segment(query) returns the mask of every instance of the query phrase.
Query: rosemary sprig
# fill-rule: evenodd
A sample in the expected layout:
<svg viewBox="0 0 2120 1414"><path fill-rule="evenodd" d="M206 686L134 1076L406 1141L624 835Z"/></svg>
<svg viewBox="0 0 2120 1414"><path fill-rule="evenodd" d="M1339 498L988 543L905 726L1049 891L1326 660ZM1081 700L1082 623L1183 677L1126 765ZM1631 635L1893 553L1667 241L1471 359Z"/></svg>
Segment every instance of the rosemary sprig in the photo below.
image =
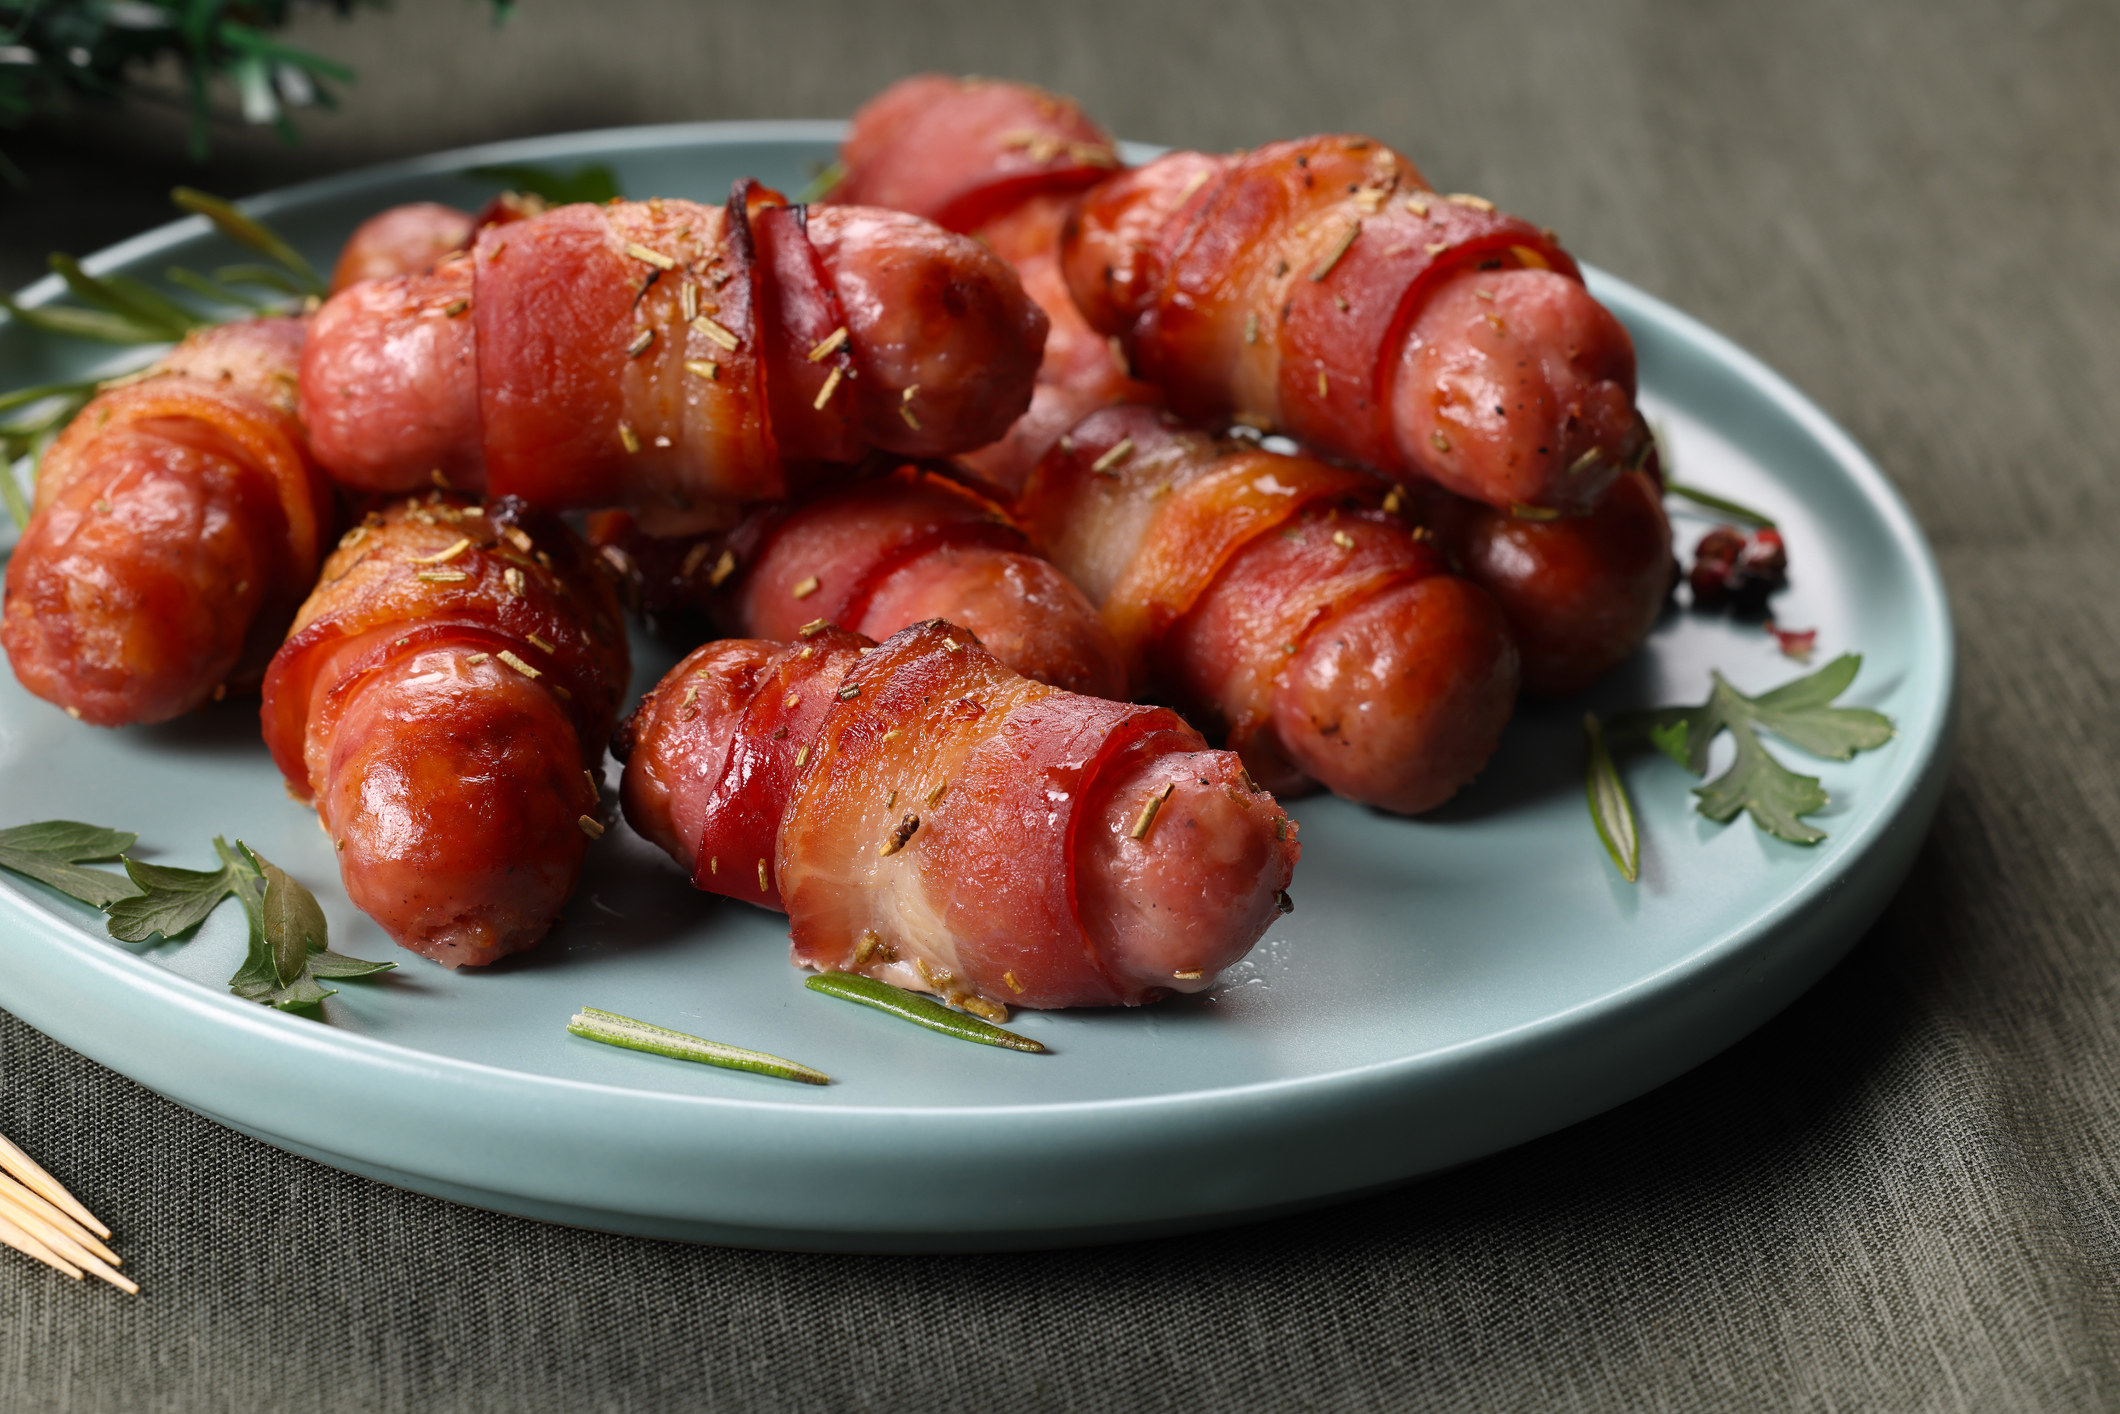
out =
<svg viewBox="0 0 2120 1414"><path fill-rule="evenodd" d="M223 284L243 284L259 286L277 291L298 300L307 299L311 293L301 279L288 272L272 265L239 264L218 268L212 274L212 279Z"/></svg>
<svg viewBox="0 0 2120 1414"><path fill-rule="evenodd" d="M30 502L24 495L15 471L16 456L0 453L0 504L4 504L10 519L18 531L27 529L32 513Z"/></svg>
<svg viewBox="0 0 2120 1414"><path fill-rule="evenodd" d="M49 264L84 307L69 305L25 306L10 296L0 293L0 307L24 324L45 332L124 345L155 345L175 342L194 329L236 318L272 312L280 306L229 287L237 285L259 286L302 301L319 297L327 290L323 279L294 248L270 228L223 199L180 186L171 195L181 209L206 216L223 234L272 263L225 266L209 277L178 266L167 271L172 284L208 298L232 313L210 316L127 274L90 275L72 255L53 253Z"/></svg>
<svg viewBox="0 0 2120 1414"><path fill-rule="evenodd" d="M254 314L264 315L273 312L279 307L268 301L246 294L218 281L183 267L171 267L164 273L171 283L218 303L242 308Z"/></svg>
<svg viewBox="0 0 2120 1414"><path fill-rule="evenodd" d="M327 289L326 282L303 256L268 226L243 212L231 202L181 185L171 192L172 201L182 209L204 216L226 236L291 273L302 285L300 293L322 295Z"/></svg>
<svg viewBox="0 0 2120 1414"><path fill-rule="evenodd" d="M174 341L209 321L138 280L122 274L91 277L73 256L54 252L48 258L49 266L78 298L113 315L132 322L155 336L142 342Z"/></svg>
<svg viewBox="0 0 2120 1414"><path fill-rule="evenodd" d="M1586 794L1592 819L1609 856L1626 882L1636 882L1639 876L1640 840L1630 799L1606 743L1602 727L1595 714L1586 714L1583 722L1588 752Z"/></svg>
<svg viewBox="0 0 2120 1414"><path fill-rule="evenodd" d="M186 188L177 188L172 197L182 209L204 215L232 239L274 263L223 266L210 277L180 266L166 271L170 283L212 301L225 312L204 313L127 274L90 275L73 256L54 252L49 264L82 305L25 306L0 293L0 306L20 322L46 332L130 346L161 346L180 340L194 329L226 321L277 312L286 304L233 288L238 285L256 286L296 300L315 300L325 288L315 270L280 235L224 200ZM0 502L19 529L26 526L32 510L13 467L21 458L30 457L30 478L33 486L47 446L103 384L89 381L39 385L0 394L0 414L47 403L45 408L0 423Z"/></svg>
<svg viewBox="0 0 2120 1414"><path fill-rule="evenodd" d="M0 306L22 323L46 332L123 345L163 343L170 341L166 333L130 318L112 313L105 309L85 309L61 305L24 306L8 295L0 294Z"/></svg>
<svg viewBox="0 0 2120 1414"><path fill-rule="evenodd" d="M1777 529L1775 520L1765 514L1740 503L1702 489L1667 479L1664 489L1666 493L1714 510L1754 522L1765 528Z"/></svg>
<svg viewBox="0 0 2120 1414"><path fill-rule="evenodd" d="M568 1033L608 1045L816 1085L831 1084L830 1077L811 1067L784 1058L719 1043L598 1009L584 1008L569 1020Z"/></svg>
<svg viewBox="0 0 2120 1414"><path fill-rule="evenodd" d="M14 466L20 459L29 458L31 484L33 488L47 447L95 393L100 383L92 381L40 385L0 395L0 412L44 404L43 410L27 412L13 419L0 422L0 498L18 529L27 527L31 514L30 500L24 497Z"/></svg>
<svg viewBox="0 0 2120 1414"><path fill-rule="evenodd" d="M951 1009L918 994L872 978L844 972L827 972L807 977L805 984L808 989L877 1009L926 1028L967 1041L1033 1053L1044 1053L1047 1048L1037 1041Z"/></svg>
<svg viewBox="0 0 2120 1414"><path fill-rule="evenodd" d="M824 200L845 180L846 172L843 165L836 160L819 169L813 178L794 199L799 204L807 204Z"/></svg>

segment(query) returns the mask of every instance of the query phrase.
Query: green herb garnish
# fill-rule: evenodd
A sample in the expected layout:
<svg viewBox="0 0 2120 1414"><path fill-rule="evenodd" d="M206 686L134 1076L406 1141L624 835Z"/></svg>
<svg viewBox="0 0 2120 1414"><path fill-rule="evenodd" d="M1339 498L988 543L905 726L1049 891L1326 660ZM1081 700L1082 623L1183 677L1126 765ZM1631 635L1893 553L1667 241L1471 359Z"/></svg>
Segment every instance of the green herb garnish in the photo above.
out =
<svg viewBox="0 0 2120 1414"><path fill-rule="evenodd" d="M393 969L397 964L372 962L332 952L328 946L328 925L313 893L239 841L231 852L219 838L214 842L226 865L241 875L233 891L243 905L250 924L250 947L245 963L230 980L230 989L238 995L282 1009L315 1005L336 991L320 985L319 979L354 979Z"/></svg>
<svg viewBox="0 0 2120 1414"><path fill-rule="evenodd" d="M1895 735L1891 719L1871 709L1831 706L1832 701L1848 688L1860 670L1861 656L1848 653L1816 671L1756 697L1738 691L1716 671L1708 700L1698 706L1665 708L1615 717L1609 729L1613 741L1646 739L1697 776L1705 776L1714 737L1727 730L1736 748L1736 760L1727 772L1694 791L1700 814L1724 824L1745 812L1767 834L1794 844L1815 844L1827 836L1801 818L1824 808L1829 800L1818 779L1791 771L1770 754L1758 735L1761 728L1810 753L1837 761L1883 745Z"/></svg>
<svg viewBox="0 0 2120 1414"><path fill-rule="evenodd" d="M602 204L621 196L621 190L615 175L607 165L585 165L566 173L531 164L503 164L470 169L468 175L502 183L512 190L535 195L554 205L582 203Z"/></svg>
<svg viewBox="0 0 2120 1414"><path fill-rule="evenodd" d="M55 252L48 257L49 266L79 299L139 328L143 336L125 342L177 341L193 329L211 322L133 277L116 273L99 277L89 275L73 256Z"/></svg>
<svg viewBox="0 0 2120 1414"><path fill-rule="evenodd" d="M570 1019L567 1029L570 1034L609 1045L816 1085L830 1084L830 1077L813 1068L778 1056L734 1047L593 1008L584 1008Z"/></svg>
<svg viewBox="0 0 2120 1414"><path fill-rule="evenodd" d="M805 984L809 989L881 1010L923 1027L964 1040L1027 1052L1044 1053L1047 1049L1037 1041L951 1009L918 994L872 978L844 972L827 972L807 977Z"/></svg>
<svg viewBox="0 0 2120 1414"><path fill-rule="evenodd" d="M807 204L824 200L845 180L846 172L842 164L836 160L819 168L809 184L794 198L798 204Z"/></svg>
<svg viewBox="0 0 2120 1414"><path fill-rule="evenodd" d="M51 820L0 830L0 866L35 879L93 907L106 908L138 892L124 877L105 871L78 867L86 861L118 860L137 842L137 835L73 821Z"/></svg>
<svg viewBox="0 0 2120 1414"><path fill-rule="evenodd" d="M1619 872L1630 883L1638 880L1640 853L1639 837L1631 802L1606 743L1601 725L1595 716L1587 713L1583 719L1589 758L1585 789L1592 818L1600 837Z"/></svg>
<svg viewBox="0 0 2120 1414"><path fill-rule="evenodd" d="M1774 520L1765 514L1711 492L1667 479L1664 486L1666 493L1727 514L1752 521L1765 528L1777 528Z"/></svg>
<svg viewBox="0 0 2120 1414"><path fill-rule="evenodd" d="M227 237L290 273L302 284L304 293L323 294L327 287L323 278L301 254L269 227L224 199L180 185L171 192L171 200L182 209L204 216Z"/></svg>
<svg viewBox="0 0 2120 1414"><path fill-rule="evenodd" d="M137 835L69 821L47 821L0 831L0 864L109 912L108 932L120 941L143 942L158 935L174 942L195 931L223 899L233 894L245 909L251 933L246 961L229 982L234 994L281 1009L315 1005L335 993L317 980L358 978L393 969L397 964L371 962L330 951L325 916L313 893L238 841L233 848L217 836L213 843L223 867L204 871L144 863L125 856ZM84 861L122 859L127 876L77 867Z"/></svg>
<svg viewBox="0 0 2120 1414"><path fill-rule="evenodd" d="M0 307L24 324L45 332L130 346L153 346L177 342L192 330L233 319L285 311L288 299L310 300L324 293L324 281L302 256L277 233L224 200L181 187L171 195L180 208L203 215L230 238L274 263L225 266L209 277L179 266L167 270L170 283L221 305L221 312L206 314L137 279L121 274L90 276L73 257L55 252L49 263L82 305L24 306L0 292ZM27 456L33 486L48 446L108 380L88 380L23 388L0 395L0 413L31 409L0 423L0 501L18 528L26 527L32 510L14 471L14 463ZM255 296L235 286L261 287L273 297Z"/></svg>
<svg viewBox="0 0 2120 1414"><path fill-rule="evenodd" d="M24 494L13 466L20 454L8 452L4 446L0 446L0 505L4 505L10 519L18 530L26 529L32 514L30 502Z"/></svg>
<svg viewBox="0 0 2120 1414"><path fill-rule="evenodd" d="M26 528L31 517L31 499L25 496L14 470L16 461L28 458L31 484L34 488L44 453L72 419L93 397L101 384L91 381L39 385L0 395L0 413L26 407L29 411L0 423L0 497L18 528Z"/></svg>

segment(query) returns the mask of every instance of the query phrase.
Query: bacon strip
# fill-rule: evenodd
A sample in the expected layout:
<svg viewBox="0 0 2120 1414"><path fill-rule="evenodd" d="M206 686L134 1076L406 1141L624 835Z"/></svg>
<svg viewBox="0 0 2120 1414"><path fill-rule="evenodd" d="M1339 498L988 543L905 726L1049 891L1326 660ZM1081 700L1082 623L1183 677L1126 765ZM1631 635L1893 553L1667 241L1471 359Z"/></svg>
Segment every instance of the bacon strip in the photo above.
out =
<svg viewBox="0 0 2120 1414"><path fill-rule="evenodd" d="M831 200L895 208L972 235L1012 265L1051 324L1030 410L998 441L961 458L977 475L1013 495L1055 440L1090 412L1115 402L1160 400L1155 388L1131 378L1123 355L1084 319L1070 295L1059 262L1060 232L1079 194L1119 169L1112 140L1073 103L1022 83L924 74L893 85L856 113L840 155L845 176Z"/></svg>
<svg viewBox="0 0 2120 1414"><path fill-rule="evenodd" d="M850 461L872 445L916 456L968 449L997 437L1027 404L1046 324L1005 263L974 243L897 213L838 208L805 213L744 182L724 210L678 200L569 206L479 230L472 252L419 275L360 283L327 302L303 359L302 409L321 463L340 482L369 492L414 490L433 478L557 508L628 505L665 516L699 515L720 504L779 498L790 489L789 460Z"/></svg>
<svg viewBox="0 0 2120 1414"><path fill-rule="evenodd" d="M967 630L1013 670L1055 686L1099 696L1123 697L1127 681L1116 643L1082 593L1050 562L1030 552L1028 536L998 504L957 478L911 463L802 503L754 509L730 532L675 538L648 537L624 512L604 512L591 519L590 536L633 580L642 609L662 620L701 618L727 632L784 641L806 624L825 621L879 639L927 618L945 618Z"/></svg>
<svg viewBox="0 0 2120 1414"><path fill-rule="evenodd" d="M1293 824L1229 753L1213 751L1172 712L1070 694L1018 676L947 623L907 627L880 645L840 629L818 628L790 647L749 639L703 646L666 677L621 732L626 813L635 828L670 851L704 889L789 912L796 964L875 976L977 1008L1141 1004L1173 991L1201 991L1248 950L1275 915L1299 853Z"/></svg>
<svg viewBox="0 0 2120 1414"><path fill-rule="evenodd" d="M1624 331L1583 289L1575 265L1551 239L1473 199L1438 197L1405 159L1366 138L1312 139L1233 158L1181 151L1097 187L1057 160L1045 185L1029 186L987 146L943 140L971 103L999 104L993 89L1017 89L1013 113L1055 154L1070 135L1037 127L1038 91L984 81L961 88L930 78L896 84L857 114L842 156L855 190L934 216L928 193L946 191L985 222L980 237L1016 266L1053 323L1032 409L1001 442L963 459L995 484L1016 489L1072 426L1097 408L1164 396L1110 356L1098 328L1132 332L1131 353L1189 415L1284 429L1330 452L1402 473L1467 576L1503 604L1523 648L1525 686L1541 694L1575 691L1633 651L1655 620L1670 571L1661 506L1628 486L1637 462L1654 476L1654 451L1632 406L1633 356ZM922 106L920 147L896 140ZM1437 483L1505 508L1481 512ZM1064 227L1076 284L1059 262ZM1540 500L1576 513L1555 523ZM1090 573L1081 559L1058 554L1072 573Z"/></svg>
<svg viewBox="0 0 2120 1414"><path fill-rule="evenodd" d="M60 436L45 458L33 516L8 564L1 644L24 687L81 719L103 727L164 721L234 688L252 687L316 571L334 511L328 487L310 460L292 410L294 369L305 326L297 319L265 318L198 331L164 357L147 377L99 393Z"/></svg>
<svg viewBox="0 0 2120 1414"><path fill-rule="evenodd" d="M1080 192L1106 177L1120 165L1109 136L1072 101L1023 83L931 74L902 79L857 112L841 152L842 180L831 196L835 202L915 212L953 231L975 231L1036 194Z"/></svg>
<svg viewBox="0 0 2120 1414"><path fill-rule="evenodd" d="M1227 159L1176 153L1105 183L1088 195L1064 236L1063 263L1070 288L1092 326L1123 338L1140 375L1159 385L1184 416L1213 424L1234 420L1284 432L1325 453L1396 475L1419 474L1489 504L1581 511L1648 448L1647 430L1634 406L1634 352L1624 328L1585 291L1576 264L1551 236L1475 197L1436 195L1408 161L1367 137L1325 136L1278 143Z"/></svg>
<svg viewBox="0 0 2120 1414"><path fill-rule="evenodd" d="M1125 405L1094 414L1041 462L1017 507L1030 531L1101 610L1127 656L1156 694L1219 729L1257 777L1281 793L1321 785L1357 801L1411 814L1441 804L1475 775L1494 749L1514 707L1518 656L1499 607L1477 587L1454 574L1426 533L1383 507L1385 487L1360 472L1217 441L1153 409Z"/></svg>
<svg viewBox="0 0 2120 1414"><path fill-rule="evenodd" d="M546 932L573 885L590 838L600 832L594 776L628 673L627 643L616 595L585 545L561 524L512 499L480 505L437 493L374 513L344 537L266 675L261 713L266 741L293 794L313 802L337 847L347 894L402 945L449 966L481 965L532 945Z"/></svg>

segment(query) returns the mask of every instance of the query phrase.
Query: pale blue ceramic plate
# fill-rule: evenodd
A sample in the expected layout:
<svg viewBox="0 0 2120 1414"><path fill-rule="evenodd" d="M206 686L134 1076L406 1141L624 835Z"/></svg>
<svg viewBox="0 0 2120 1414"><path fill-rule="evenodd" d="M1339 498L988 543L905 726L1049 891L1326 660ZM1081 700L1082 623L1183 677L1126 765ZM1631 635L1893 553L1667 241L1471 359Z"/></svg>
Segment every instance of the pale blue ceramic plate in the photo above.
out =
<svg viewBox="0 0 2120 1414"><path fill-rule="evenodd" d="M803 989L777 917L696 895L658 853L620 828L605 839L562 926L536 953L483 972L449 973L400 951L346 903L314 815L287 800L245 705L154 729L97 732L0 681L0 826L60 815L138 831L149 858L204 867L212 835L243 836L319 891L340 949L405 965L378 983L345 985L318 1021L261 1009L225 992L243 945L239 911L226 905L191 943L134 949L111 942L94 912L12 875L0 875L0 1005L71 1046L196 1110L321 1162L467 1203L586 1226L758 1246L915 1250L1052 1245L1236 1222L1459 1164L1599 1112L1684 1071L1760 1024L1838 960L1889 900L1923 839L1943 782L1954 692L1949 613L1929 550L1889 483L1840 430L1777 376L1700 324L1595 271L1591 283L1637 338L1644 400L1682 477L1769 510L1784 526L1795 568L1782 622L1820 628L1820 657L1860 650L1867 662L1849 698L1895 716L1899 739L1850 763L1804 762L1831 790L1827 843L1803 849L1694 815L1684 772L1656 756L1629 758L1645 841L1641 883L1620 882L1593 834L1583 802L1580 715L1701 697L1711 665L1755 690L1794 675L1758 628L1674 612L1642 654L1584 701L1523 709L1486 777L1435 817L1397 820L1326 798L1297 803L1305 850L1289 915L1213 993L1144 1010L1019 1015L1053 1054L1031 1056L956 1043ZM739 174L798 189L834 148L836 124L654 127L456 152L299 187L252 204L323 266L360 217L420 197L476 206L495 188L458 173L490 162L610 163L628 192L719 199ZM837 1077L821 1090L610 1049L564 1033L582 1004L801 1059ZM173 261L206 268L233 255L196 219L129 240L89 264L154 276ZM0 389L96 368L103 350L0 326ZM670 655L643 643L637 688L653 682ZM1702 524L1678 515L1688 545Z"/></svg>

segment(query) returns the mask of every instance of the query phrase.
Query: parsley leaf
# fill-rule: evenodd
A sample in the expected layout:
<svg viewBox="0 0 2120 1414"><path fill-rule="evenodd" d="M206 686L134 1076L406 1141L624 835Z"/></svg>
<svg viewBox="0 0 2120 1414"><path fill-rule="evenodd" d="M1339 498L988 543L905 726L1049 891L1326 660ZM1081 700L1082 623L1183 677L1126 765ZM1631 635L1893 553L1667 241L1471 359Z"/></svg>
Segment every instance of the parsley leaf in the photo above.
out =
<svg viewBox="0 0 2120 1414"><path fill-rule="evenodd" d="M0 830L0 866L42 882L80 901L102 909L137 892L125 878L106 871L78 867L82 862L117 859L138 840L135 834L72 821L50 820Z"/></svg>
<svg viewBox="0 0 2120 1414"><path fill-rule="evenodd" d="M226 844L217 837L215 844L224 861L222 869L201 871L145 863L128 858L124 861L127 873L143 892L109 906L108 931L112 937L129 942L143 942L156 935L173 941L196 929L228 893L238 892L245 876L239 867L230 862Z"/></svg>
<svg viewBox="0 0 2120 1414"><path fill-rule="evenodd" d="M395 963L375 963L330 951L327 921L312 892L238 840L233 853L217 838L216 849L246 873L236 891L250 920L250 947L245 962L229 983L235 994L281 1009L316 1005L336 991L320 985L318 978L343 979L364 977L395 968Z"/></svg>
<svg viewBox="0 0 2120 1414"><path fill-rule="evenodd" d="M1644 737L1695 775L1705 776L1714 737L1727 730L1736 748L1736 758L1727 772L1694 791L1700 813L1724 824L1746 812L1761 830L1794 844L1815 844L1827 836L1801 818L1825 807L1829 800L1818 779L1789 770L1767 751L1758 734L1761 728L1810 753L1838 761L1887 743L1895 733L1891 719L1873 710L1830 705L1852 683L1861 666L1861 657L1849 653L1810 674L1755 697L1740 692L1716 671L1708 700L1697 706L1671 707L1615 717L1610 729L1613 738Z"/></svg>
<svg viewBox="0 0 2120 1414"><path fill-rule="evenodd" d="M318 980L361 978L396 967L330 951L327 920L313 893L239 841L232 847L219 836L213 842L221 868L196 870L140 862L124 855L138 840L135 834L67 821L46 821L0 831L0 864L109 911L109 935L125 942L143 942L156 936L175 941L195 931L223 900L233 894L244 908L250 926L246 961L229 982L235 994L282 1009L314 1005L336 993ZM80 860L122 859L128 877L78 867Z"/></svg>

